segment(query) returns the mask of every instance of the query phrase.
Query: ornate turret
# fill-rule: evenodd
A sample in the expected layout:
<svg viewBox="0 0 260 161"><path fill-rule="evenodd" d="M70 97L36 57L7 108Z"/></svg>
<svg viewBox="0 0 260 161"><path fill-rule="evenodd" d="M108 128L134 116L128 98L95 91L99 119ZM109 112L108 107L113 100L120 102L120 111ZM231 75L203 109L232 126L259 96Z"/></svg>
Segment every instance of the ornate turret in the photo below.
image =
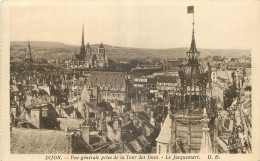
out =
<svg viewBox="0 0 260 161"><path fill-rule="evenodd" d="M194 20L193 18L193 24L192 22L193 26L192 35L192 39L191 43L190 50L186 52L187 55L189 59L189 61L193 61L197 60L198 57L200 53L201 52L197 51L195 40L194 29L194 23L195 25Z"/></svg>

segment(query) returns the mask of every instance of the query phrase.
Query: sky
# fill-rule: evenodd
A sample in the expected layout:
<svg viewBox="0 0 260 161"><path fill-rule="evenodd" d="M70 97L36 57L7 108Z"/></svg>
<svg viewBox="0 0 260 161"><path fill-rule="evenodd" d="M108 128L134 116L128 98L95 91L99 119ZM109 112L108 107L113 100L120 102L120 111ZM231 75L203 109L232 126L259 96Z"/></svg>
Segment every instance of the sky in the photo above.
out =
<svg viewBox="0 0 260 161"><path fill-rule="evenodd" d="M17 4L10 7L10 37L11 41L47 41L62 42L66 44L77 45L81 45L82 26L84 22L85 33L85 43L96 44L102 42L110 45L124 47L153 48L169 48L188 47L190 46L192 30L192 14L187 14L187 6L193 5L195 9L195 33L196 43L198 48L238 49L251 49L259 40L259 36L256 36L256 31L260 30L260 15L259 4L242 1L210 1L197 2L193 1L159 1L155 0L131 1L103 1L79 1L72 4L68 2L60 3L30 3L32 4L23 3Z"/></svg>

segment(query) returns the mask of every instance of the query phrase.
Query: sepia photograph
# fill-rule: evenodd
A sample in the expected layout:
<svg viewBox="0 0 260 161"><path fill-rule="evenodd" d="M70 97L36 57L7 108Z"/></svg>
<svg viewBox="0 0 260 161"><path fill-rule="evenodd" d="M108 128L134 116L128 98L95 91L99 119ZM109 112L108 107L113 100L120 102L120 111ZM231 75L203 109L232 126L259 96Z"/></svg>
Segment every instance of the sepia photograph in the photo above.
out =
<svg viewBox="0 0 260 161"><path fill-rule="evenodd" d="M197 159L194 154L216 154L213 159L220 159L217 155L226 154L253 154L254 150L254 137L260 137L253 132L253 128L257 128L252 119L259 117L252 113L253 109L252 102L252 81L254 77L252 73L252 68L254 45L258 43L254 38L259 27L259 5L229 2L209 3L196 3L192 1L183 2L135 1L82 1L74 3L29 3L25 2L18 3L14 1L8 5L8 26L6 44L10 54L7 54L5 75L7 80L6 88L9 93L2 93L5 97L6 120L8 135L6 135L10 155L31 154L141 154L149 155L147 159L164 159L161 154L173 154L171 160L180 159L177 155L193 154L189 159ZM55 159L47 156L40 159L50 160Z"/></svg>

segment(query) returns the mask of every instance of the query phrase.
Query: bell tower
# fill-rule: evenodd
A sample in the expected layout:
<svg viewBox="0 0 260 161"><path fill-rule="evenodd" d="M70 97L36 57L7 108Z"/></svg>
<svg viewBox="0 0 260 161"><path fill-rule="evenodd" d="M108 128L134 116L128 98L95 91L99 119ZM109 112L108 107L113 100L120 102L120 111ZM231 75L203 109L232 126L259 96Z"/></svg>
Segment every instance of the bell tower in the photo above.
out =
<svg viewBox="0 0 260 161"><path fill-rule="evenodd" d="M87 43L86 48L86 54L92 55L91 51L91 47L90 47L89 43Z"/></svg>

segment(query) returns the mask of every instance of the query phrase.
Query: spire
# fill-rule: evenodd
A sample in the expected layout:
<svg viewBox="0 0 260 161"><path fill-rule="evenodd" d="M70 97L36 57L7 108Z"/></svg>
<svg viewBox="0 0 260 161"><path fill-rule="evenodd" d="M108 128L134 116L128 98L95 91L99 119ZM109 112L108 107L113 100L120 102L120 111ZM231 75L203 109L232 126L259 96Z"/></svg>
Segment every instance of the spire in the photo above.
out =
<svg viewBox="0 0 260 161"><path fill-rule="evenodd" d="M84 45L84 24L83 22L82 33L82 45Z"/></svg>
<svg viewBox="0 0 260 161"><path fill-rule="evenodd" d="M193 6L189 6L192 7L190 10L188 6L188 13L193 13L193 21L192 26L193 24L192 34L192 38L191 45L189 51L186 52L188 57L190 58L188 59L197 59L197 56L198 58L200 52L198 51L197 50L195 40L194 24L195 26L194 19L194 8Z"/></svg>
<svg viewBox="0 0 260 161"><path fill-rule="evenodd" d="M32 58L31 54L30 41L28 39L28 43L27 54L29 55L27 55L30 60Z"/></svg>
<svg viewBox="0 0 260 161"><path fill-rule="evenodd" d="M85 51L84 38L84 24L83 22L82 33L82 43L80 49L81 60L82 58L83 60L86 54Z"/></svg>

